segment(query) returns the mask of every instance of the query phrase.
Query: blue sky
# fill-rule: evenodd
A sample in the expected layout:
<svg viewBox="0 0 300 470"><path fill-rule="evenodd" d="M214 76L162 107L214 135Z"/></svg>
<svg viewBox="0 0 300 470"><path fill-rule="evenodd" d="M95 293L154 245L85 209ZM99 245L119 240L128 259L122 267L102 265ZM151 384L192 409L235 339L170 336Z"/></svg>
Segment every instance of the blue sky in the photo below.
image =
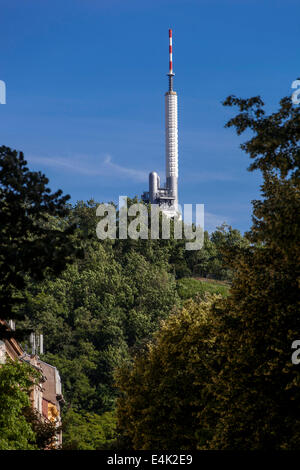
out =
<svg viewBox="0 0 300 470"><path fill-rule="evenodd" d="M259 197L260 175L246 171L250 160L238 147L244 138L236 136L233 129L224 129L224 125L234 112L220 104L230 94L246 97L261 94L269 111L275 110L281 97L292 94L291 84L299 75L299 32L300 4L295 0L77 0L0 0L1 28L0 80L5 80L7 88L7 105L0 105L0 143L23 151L31 169L43 171L49 177L51 189L61 188L72 196L72 202L93 198L100 202L117 201L119 195L138 196L148 187L148 172L156 170L164 177L164 94L167 89L168 55L168 28L173 27L173 61L175 76L174 87L178 93L179 114L179 195L181 203L205 203L205 228L210 230L224 221L245 232L251 224L251 200Z"/></svg>

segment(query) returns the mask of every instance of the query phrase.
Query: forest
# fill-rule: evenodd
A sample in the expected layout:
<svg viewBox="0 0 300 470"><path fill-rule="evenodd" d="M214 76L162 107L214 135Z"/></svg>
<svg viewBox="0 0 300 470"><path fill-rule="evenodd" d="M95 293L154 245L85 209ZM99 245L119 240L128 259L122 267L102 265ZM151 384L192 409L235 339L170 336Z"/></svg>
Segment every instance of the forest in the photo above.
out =
<svg viewBox="0 0 300 470"><path fill-rule="evenodd" d="M238 112L225 126L235 128L238 135L250 130L253 136L240 146L250 159L249 171L260 171L263 178L260 200L253 201L252 226L245 235L225 223L211 233L205 232L203 248L193 251L185 250L185 240L130 240L99 240L96 235L98 201L81 201L71 205L61 191L51 194L45 175L30 171L22 153L0 146L1 251L0 258L2 319L16 319L16 334L25 350L29 351L28 332L33 331L44 334L45 352L41 358L57 367L62 379L64 400L63 415L63 450L150 449L214 450L218 449L263 450L298 449L300 444L299 370L291 361L291 343L299 337L300 195L299 164L300 111L287 97L281 100L278 111L266 116L261 98L241 99L230 95L223 105L238 108ZM40 448L33 427L24 416L25 397L15 396L15 406L0 411L0 448ZM28 388L26 374L9 364L0 368L0 399L5 401L7 390L4 385L10 373ZM8 427L14 412L14 434Z"/></svg>

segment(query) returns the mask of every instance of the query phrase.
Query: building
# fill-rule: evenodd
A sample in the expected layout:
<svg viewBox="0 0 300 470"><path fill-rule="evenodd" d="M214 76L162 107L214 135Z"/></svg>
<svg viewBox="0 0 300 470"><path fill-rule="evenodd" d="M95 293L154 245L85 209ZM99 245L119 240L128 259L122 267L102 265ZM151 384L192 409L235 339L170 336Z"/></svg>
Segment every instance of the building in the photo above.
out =
<svg viewBox="0 0 300 470"><path fill-rule="evenodd" d="M38 355L34 354L30 355L25 352L20 359L31 364L34 367L42 374L43 380L41 384L41 391L36 390L32 393L31 398L33 408L38 411L41 418L41 420L50 422L56 425L58 431L56 437L56 441L54 445L54 449L60 447L62 443L61 418L61 406L63 400L60 375L57 368L41 360Z"/></svg>
<svg viewBox="0 0 300 470"><path fill-rule="evenodd" d="M37 353L37 344L42 352L43 344L43 340L41 334L36 337L32 334L30 339L32 346L32 354L26 353L18 342L13 337L0 340L0 366L6 362L7 357L13 360L20 360L28 363L42 374L40 383L33 386L30 392L30 399L32 404L32 408L36 411L41 421L54 423L58 430L53 448L58 448L62 445L61 418L61 405L63 401L60 376L57 368L41 360ZM0 320L1 326L6 326L6 330L10 331L14 329L14 324L11 320L8 324L5 320Z"/></svg>
<svg viewBox="0 0 300 470"><path fill-rule="evenodd" d="M178 128L177 94L173 89L173 80L174 76L173 69L172 46L172 31L170 28L169 33L169 74L168 72L169 86L168 90L165 94L165 146L166 182L161 186L160 178L156 172L149 173L149 191L143 193L142 198L144 202L158 205L164 214L170 217L178 216Z"/></svg>
<svg viewBox="0 0 300 470"><path fill-rule="evenodd" d="M8 338L10 339L0 339L0 365L5 363L6 357L7 355L10 359L14 360L18 359L22 356L24 352L22 348L18 342L13 338ZM0 324L2 327L6 327L6 330L9 331L14 329L14 323L11 321L8 323L3 320L0 319Z"/></svg>

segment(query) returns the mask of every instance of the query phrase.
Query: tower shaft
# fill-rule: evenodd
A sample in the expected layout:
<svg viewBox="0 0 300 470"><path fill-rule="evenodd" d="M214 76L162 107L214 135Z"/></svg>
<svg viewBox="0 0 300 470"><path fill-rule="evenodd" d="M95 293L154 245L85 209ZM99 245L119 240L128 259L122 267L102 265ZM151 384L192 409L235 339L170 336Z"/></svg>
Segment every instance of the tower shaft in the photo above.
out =
<svg viewBox="0 0 300 470"><path fill-rule="evenodd" d="M171 196L175 197L174 205L178 206L178 135L178 118L177 97L177 93L173 91L170 91L165 94L165 148L166 170L166 185L169 190Z"/></svg>
<svg viewBox="0 0 300 470"><path fill-rule="evenodd" d="M165 95L165 151L166 173L166 183L162 187L160 184L160 179L156 171L149 174L149 193L145 192L142 196L143 200L152 204L158 204L163 212L169 217L173 217L178 216L178 121L177 98L177 94L173 89L173 81L174 75L173 71L172 42L172 31L170 28L169 33L169 71L168 75L169 83L169 88Z"/></svg>

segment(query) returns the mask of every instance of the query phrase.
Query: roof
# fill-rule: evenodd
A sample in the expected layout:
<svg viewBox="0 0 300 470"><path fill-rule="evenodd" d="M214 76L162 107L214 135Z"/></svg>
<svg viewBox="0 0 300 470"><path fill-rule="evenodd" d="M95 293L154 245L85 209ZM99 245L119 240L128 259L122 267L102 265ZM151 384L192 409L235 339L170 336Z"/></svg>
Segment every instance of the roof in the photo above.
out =
<svg viewBox="0 0 300 470"><path fill-rule="evenodd" d="M57 369L55 367L48 364L40 360L38 361L41 368L43 373L47 380L44 382L43 387L43 397L47 400L55 404L56 404L58 400L57 399L56 373Z"/></svg>
<svg viewBox="0 0 300 470"><path fill-rule="evenodd" d="M23 355L24 360L28 359L29 362L36 367L41 371L45 380L42 385L43 389L43 398L48 401L59 407L59 402L62 398L61 393L61 387L60 376L58 371L56 367L49 364L41 360L40 360L38 356L31 356L27 354Z"/></svg>

